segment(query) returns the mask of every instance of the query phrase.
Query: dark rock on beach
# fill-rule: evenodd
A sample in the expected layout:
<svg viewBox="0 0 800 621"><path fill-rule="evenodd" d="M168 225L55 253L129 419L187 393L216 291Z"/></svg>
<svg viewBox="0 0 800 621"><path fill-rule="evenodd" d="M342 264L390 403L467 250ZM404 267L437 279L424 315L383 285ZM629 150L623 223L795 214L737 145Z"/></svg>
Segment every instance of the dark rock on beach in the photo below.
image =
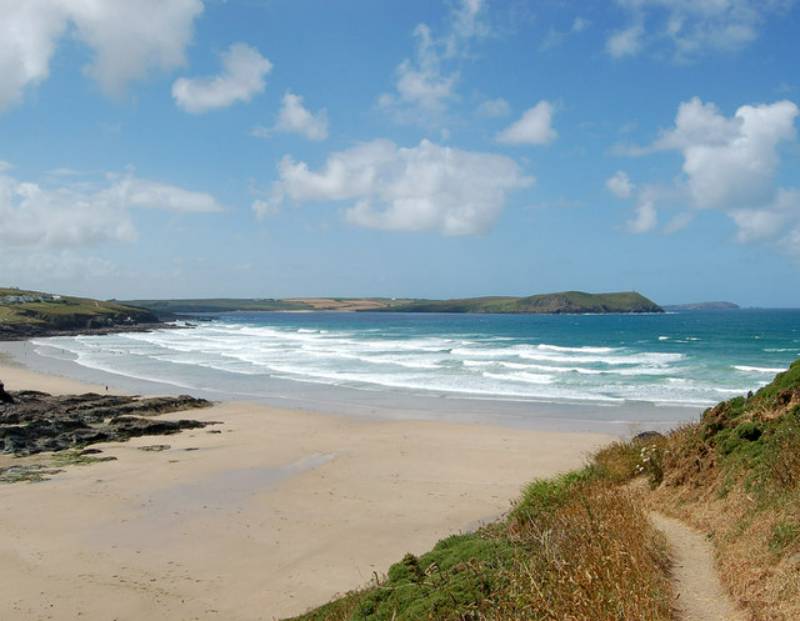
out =
<svg viewBox="0 0 800 621"><path fill-rule="evenodd" d="M35 391L7 392L14 402L0 402L0 452L18 455L29 455L45 451L59 451L72 448L80 448L96 442L113 441L125 441L132 437L173 434L185 429L201 428L214 423L189 419L167 420L153 417L161 414L211 406L209 401L188 396L145 398L88 393L80 395L55 396Z"/></svg>
<svg viewBox="0 0 800 621"><path fill-rule="evenodd" d="M663 434L656 431L649 430L639 433L632 438L632 441L636 443L644 443L660 439L665 437Z"/></svg>

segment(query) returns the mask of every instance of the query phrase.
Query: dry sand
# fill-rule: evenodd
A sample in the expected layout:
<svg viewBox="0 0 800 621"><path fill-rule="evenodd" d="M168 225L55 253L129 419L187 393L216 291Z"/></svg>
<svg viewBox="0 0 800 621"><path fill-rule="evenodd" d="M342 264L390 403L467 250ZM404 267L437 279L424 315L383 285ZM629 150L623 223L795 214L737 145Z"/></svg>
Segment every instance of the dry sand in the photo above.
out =
<svg viewBox="0 0 800 621"><path fill-rule="evenodd" d="M191 412L191 417L222 421L222 425L172 436L141 438L128 443L97 445L118 461L70 467L47 482L0 485L0 617L3 621L47 619L123 620L272 619L301 612L351 588L367 583L375 572L380 574L407 552L422 553L443 536L472 527L505 511L526 481L579 466L587 453L610 439L596 434L539 432L489 426L413 421L376 421L282 410L240 401ZM9 390L28 388L58 393L105 389L16 367L0 366L0 375ZM145 452L136 447L164 443L171 447L161 452Z"/></svg>

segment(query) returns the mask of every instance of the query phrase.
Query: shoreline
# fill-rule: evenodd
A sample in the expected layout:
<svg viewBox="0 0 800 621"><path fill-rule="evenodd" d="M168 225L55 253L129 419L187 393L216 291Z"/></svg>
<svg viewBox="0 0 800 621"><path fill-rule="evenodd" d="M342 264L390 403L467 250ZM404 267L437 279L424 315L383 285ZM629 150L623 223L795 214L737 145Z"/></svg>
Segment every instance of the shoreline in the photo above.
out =
<svg viewBox="0 0 800 621"><path fill-rule="evenodd" d="M3 355L16 363L40 370L45 373L103 387L107 385L126 393L153 396L182 392L215 401L246 401L275 408L376 420L420 420L483 424L542 431L602 433L617 436L629 436L644 430L668 431L678 425L695 419L704 409L698 406L662 405L641 401L628 401L621 404L535 401L468 396L432 392L425 394L416 391L391 389L365 389L266 377L255 392L249 382L249 377L228 376L224 389L216 384L220 371L196 369L201 375L185 383L172 383L149 377L136 377L84 366L68 358L58 358L37 353L37 346L29 341L0 342L0 363Z"/></svg>
<svg viewBox="0 0 800 621"><path fill-rule="evenodd" d="M383 572L406 552L420 553L444 536L466 530L503 513L527 481L578 467L588 454L614 438L610 435L544 431L455 421L379 419L279 408L260 403L228 401L192 413L193 418L223 421L218 434L196 429L171 436L95 445L118 460L67 469L46 482L0 486L0 601L7 602L3 619L83 618L88 620L158 618L272 619L300 613ZM54 393L105 391L105 387L0 362L0 375L9 390L28 388ZM156 453L138 449L155 442L169 444L170 448Z"/></svg>
<svg viewBox="0 0 800 621"><path fill-rule="evenodd" d="M41 327L27 324L20 325L12 324L5 324L0 331L0 343L26 341L33 338L44 338L56 336L70 336L114 334L128 332L148 332L161 329L181 329L185 326L178 326L172 321L160 321L149 323L143 323L121 324L96 328L66 328L62 329Z"/></svg>

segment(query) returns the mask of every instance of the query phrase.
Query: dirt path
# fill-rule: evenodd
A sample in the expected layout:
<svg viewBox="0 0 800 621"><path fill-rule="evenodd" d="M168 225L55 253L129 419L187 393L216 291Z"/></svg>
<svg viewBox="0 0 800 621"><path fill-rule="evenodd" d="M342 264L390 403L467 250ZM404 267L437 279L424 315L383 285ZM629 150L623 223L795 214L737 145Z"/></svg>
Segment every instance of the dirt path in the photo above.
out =
<svg viewBox="0 0 800 621"><path fill-rule="evenodd" d="M664 533L670 546L674 562L673 577L677 599L676 605L681 621L747 621L747 615L737 608L721 584L714 563L713 548L703 535L677 520L652 511L650 518L653 524Z"/></svg>

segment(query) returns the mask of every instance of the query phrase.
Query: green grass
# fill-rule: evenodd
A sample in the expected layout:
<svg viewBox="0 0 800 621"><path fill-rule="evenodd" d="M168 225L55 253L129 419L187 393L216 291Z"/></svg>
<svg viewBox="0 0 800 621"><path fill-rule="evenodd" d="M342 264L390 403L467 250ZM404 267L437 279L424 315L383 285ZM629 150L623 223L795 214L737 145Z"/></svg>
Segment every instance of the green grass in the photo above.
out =
<svg viewBox="0 0 800 621"><path fill-rule="evenodd" d="M126 303L148 309L160 315L178 313L205 313L243 311L275 311L298 310L308 310L312 308L307 304L276 299L241 299L209 298L207 299L177 299L155 300L133 300Z"/></svg>
<svg viewBox="0 0 800 621"><path fill-rule="evenodd" d="M539 295L526 297L498 296L445 300L414 300L383 298L309 298L287 299L227 299L221 298L201 299L147 300L132 300L127 303L149 309L158 314L249 311L325 310L325 304L314 306L313 300L329 299L336 303L365 301L377 304L363 310L399 312L510 313L577 313L600 312L663 312L660 307L637 292L594 294L572 291L560 293Z"/></svg>
<svg viewBox="0 0 800 621"><path fill-rule="evenodd" d="M627 494L621 494L605 480L599 467L591 467L528 485L508 517L472 533L454 535L440 541L432 550L419 556L409 554L370 584L300 616L293 621L383 621L516 619L549 620L570 618L600 621L669 620L671 595L667 573L667 559L664 546L651 529L643 512Z"/></svg>
<svg viewBox="0 0 800 621"><path fill-rule="evenodd" d="M148 310L114 302L67 296L39 301L20 303L8 303L1 301L5 296L29 295L34 296L49 296L41 292L20 290L7 288L0 288L0 324L17 325L27 325L55 329L66 329L88 327L99 327L124 323L146 323L158 321L155 315Z"/></svg>
<svg viewBox="0 0 800 621"><path fill-rule="evenodd" d="M391 310L399 312L444 312L467 313L554 313L663 312L661 308L650 300L636 292L606 293L596 294L574 291L537 295L526 297L486 297L433 301L419 301L393 307Z"/></svg>

